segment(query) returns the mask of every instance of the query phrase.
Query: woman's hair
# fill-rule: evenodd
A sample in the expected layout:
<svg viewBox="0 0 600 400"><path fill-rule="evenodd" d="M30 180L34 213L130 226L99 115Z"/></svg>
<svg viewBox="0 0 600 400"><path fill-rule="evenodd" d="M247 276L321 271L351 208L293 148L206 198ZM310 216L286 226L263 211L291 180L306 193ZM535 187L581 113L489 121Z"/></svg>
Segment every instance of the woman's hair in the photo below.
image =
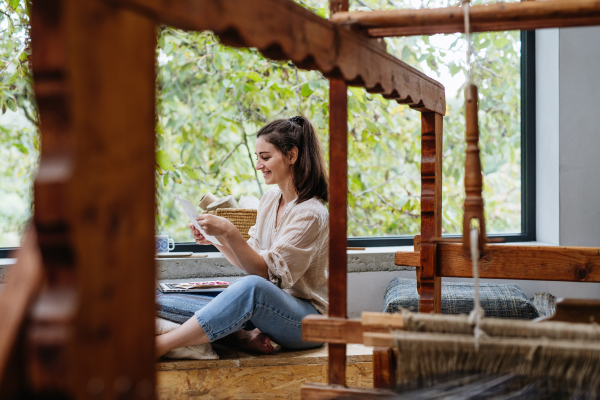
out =
<svg viewBox="0 0 600 400"><path fill-rule="evenodd" d="M314 127L307 118L299 116L288 119L279 119L271 122L259 130L257 138L262 137L267 142L275 146L285 157L294 146L298 148L298 157L293 170L294 185L298 194L297 204L316 197L327 203L328 199L329 181L322 149Z"/></svg>

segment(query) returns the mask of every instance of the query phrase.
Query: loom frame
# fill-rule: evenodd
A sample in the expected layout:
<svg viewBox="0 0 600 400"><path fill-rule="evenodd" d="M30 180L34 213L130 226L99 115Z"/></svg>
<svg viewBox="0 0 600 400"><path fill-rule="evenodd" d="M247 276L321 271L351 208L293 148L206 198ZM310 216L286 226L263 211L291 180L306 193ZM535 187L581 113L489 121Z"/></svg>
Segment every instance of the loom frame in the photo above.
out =
<svg viewBox="0 0 600 400"><path fill-rule="evenodd" d="M155 164L155 28L160 22L186 30L212 30L225 44L241 47L257 47L264 55L275 60L288 59L303 69L319 69L330 81L330 174L332 178L330 262L331 316L346 318L346 267L347 85L360 86L426 114L430 177L426 186L430 191L431 215L442 206L435 203L441 194L434 178L442 169L434 148L441 148L441 120L446 108L444 86L387 53L381 40L336 25L287 0L218 0L33 0L31 13L32 65L35 92L41 119L41 159L34 185L34 220L18 253L7 284L0 297L0 388L5 399L56 396L63 398L153 398L155 382L154 359L154 296L155 274L154 256ZM332 384L345 385L345 343L329 347L329 379ZM348 10L347 1L331 3L334 10Z"/></svg>

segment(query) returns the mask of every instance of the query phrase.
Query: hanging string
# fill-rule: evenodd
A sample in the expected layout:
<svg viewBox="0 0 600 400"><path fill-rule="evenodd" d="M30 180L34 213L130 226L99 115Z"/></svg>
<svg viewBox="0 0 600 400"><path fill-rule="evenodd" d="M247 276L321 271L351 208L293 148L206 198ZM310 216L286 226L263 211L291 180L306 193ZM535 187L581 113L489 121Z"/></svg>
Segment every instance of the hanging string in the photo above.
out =
<svg viewBox="0 0 600 400"><path fill-rule="evenodd" d="M479 274L478 263L480 254L479 251L479 232L477 227L472 227L470 234L471 255L473 267L474 289L474 307L469 316L469 322L473 324L474 322L474 347L477 352L479 348L479 342L481 338L487 336L485 332L481 328L481 321L485 314L485 313L480 303L479 290Z"/></svg>
<svg viewBox="0 0 600 400"><path fill-rule="evenodd" d="M467 79L468 87L473 84L472 69L471 62L471 58L473 53L473 49L471 37L470 16L470 0L464 0L462 1L464 12L465 38L467 42L466 61ZM471 96L470 90L467 90L467 100L471 100L470 96Z"/></svg>

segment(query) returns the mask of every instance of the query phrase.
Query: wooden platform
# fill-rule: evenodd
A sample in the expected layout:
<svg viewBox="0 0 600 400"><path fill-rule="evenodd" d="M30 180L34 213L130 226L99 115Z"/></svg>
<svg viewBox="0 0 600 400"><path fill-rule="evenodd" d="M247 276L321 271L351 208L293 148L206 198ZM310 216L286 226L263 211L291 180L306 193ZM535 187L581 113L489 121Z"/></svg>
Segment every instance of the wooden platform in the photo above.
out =
<svg viewBox="0 0 600 400"><path fill-rule="evenodd" d="M327 347L303 351L285 351L277 350L273 355L252 355L221 346L215 345L215 349L220 356L220 360L174 360L162 359L157 365L157 399L300 399L300 386L306 382L327 383ZM373 387L372 347L350 344L347 353L347 372L348 386Z"/></svg>

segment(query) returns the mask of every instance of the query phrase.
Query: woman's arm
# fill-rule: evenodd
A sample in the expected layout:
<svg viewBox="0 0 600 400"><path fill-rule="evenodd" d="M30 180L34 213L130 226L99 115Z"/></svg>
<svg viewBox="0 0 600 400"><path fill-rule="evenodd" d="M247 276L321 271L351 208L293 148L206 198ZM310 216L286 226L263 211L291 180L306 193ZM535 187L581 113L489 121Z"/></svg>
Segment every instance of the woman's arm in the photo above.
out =
<svg viewBox="0 0 600 400"><path fill-rule="evenodd" d="M198 220L206 234L222 237L226 243L224 246L217 246L230 262L251 275L257 275L268 279L268 267L262 256L255 251L246 241L236 227L228 220L224 218L206 214L198 215Z"/></svg>
<svg viewBox="0 0 600 400"><path fill-rule="evenodd" d="M189 227L192 231L193 236L196 243L202 245L214 245L226 258L229 262L238 268L243 269L240 265L238 260L232 251L228 244L226 240L220 240L224 245L218 245L213 243L209 241L196 229L194 225L190 223Z"/></svg>
<svg viewBox="0 0 600 400"><path fill-rule="evenodd" d="M259 254L248 244L239 231L236 229L227 232L223 235L235 257L240 261L240 265L248 274L260 276L268 280L268 267L263 257Z"/></svg>

